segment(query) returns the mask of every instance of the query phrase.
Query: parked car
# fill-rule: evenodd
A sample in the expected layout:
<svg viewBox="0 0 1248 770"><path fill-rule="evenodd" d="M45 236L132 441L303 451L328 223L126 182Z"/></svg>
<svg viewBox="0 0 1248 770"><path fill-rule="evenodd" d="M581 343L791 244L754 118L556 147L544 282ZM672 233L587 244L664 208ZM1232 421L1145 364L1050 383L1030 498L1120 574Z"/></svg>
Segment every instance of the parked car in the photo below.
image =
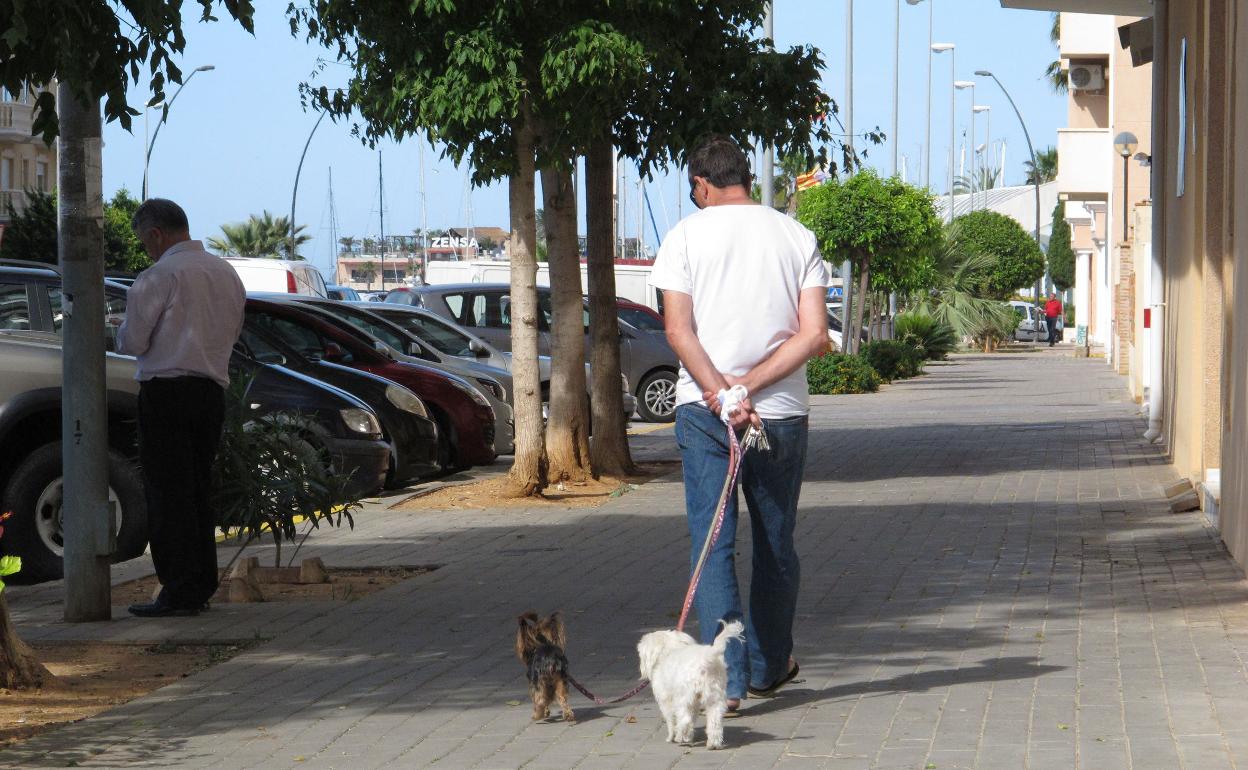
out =
<svg viewBox="0 0 1248 770"><path fill-rule="evenodd" d="M495 416L484 394L463 378L422 365L398 362L377 348L370 337L357 329L337 324L291 302L278 302L249 296L246 308L248 319L312 361L328 361L376 374L407 387L424 401L438 425L439 447L439 463L445 468L458 468L491 463L497 455L494 446Z"/></svg>
<svg viewBox="0 0 1248 770"><path fill-rule="evenodd" d="M377 414L383 438L390 450L384 484L387 489L399 488L418 478L435 475L442 470L438 463L438 439L436 423L419 397L403 386L375 375L326 361L314 362L252 323L245 324L238 345L250 358L268 364L274 364L341 389L363 400Z"/></svg>
<svg viewBox="0 0 1248 770"><path fill-rule="evenodd" d="M514 450L514 422L512 406L512 379L509 371L451 357L444 361L442 356L404 329L360 307L331 301L308 298L291 299L302 307L309 308L340 324L349 324L387 347L387 353L395 360L426 365L460 377L474 384L486 397L495 413L495 448L499 454L512 454ZM266 297L278 301L284 301L285 297Z"/></svg>
<svg viewBox="0 0 1248 770"><path fill-rule="evenodd" d="M1036 340L1043 341L1047 340L1048 334L1043 308L1020 300L1011 300L1008 304L1014 310L1021 314L1021 318L1016 328L1013 336L1016 341L1029 342Z"/></svg>
<svg viewBox="0 0 1248 770"><path fill-rule="evenodd" d="M63 571L61 427L62 354L60 336L64 312L59 273L52 267L31 268L0 265L0 366L6 373L0 380L0 510L13 511L0 550L23 557L23 569L17 579L32 582L59 578ZM374 412L357 398L278 367L266 366L235 354L231 369L255 375L249 393L255 416L297 410L311 419L305 439L317 449L324 449L338 471L352 475L352 493L369 494L382 486L390 450L382 440ZM138 464L136 363L133 358L109 352L106 358L110 497L117 513L117 546L114 558L121 561L141 554L146 546L146 506ZM127 287L106 281L104 317L124 318ZM115 328L102 322L102 334L115 333Z"/></svg>
<svg viewBox="0 0 1248 770"><path fill-rule="evenodd" d="M680 361L664 336L643 332L621 320L620 325L620 348L621 368L637 401L637 412L642 419L653 422L669 422L675 419L676 384ZM413 302L467 329L501 350L510 350L510 287L505 284L449 284L413 288L410 293ZM551 350L551 302L549 289L539 286L538 342L539 354L549 355ZM584 323L588 334L588 313L586 309ZM586 356L591 351L586 345Z"/></svg>
<svg viewBox="0 0 1248 770"><path fill-rule="evenodd" d="M319 271L310 263L300 260L287 260L252 257L225 257L226 261L236 270L246 290L250 292L274 292L323 297L327 297L327 287Z"/></svg>
<svg viewBox="0 0 1248 770"><path fill-rule="evenodd" d="M377 302L384 302L389 294L389 291L363 291L358 293L362 301Z"/></svg>
<svg viewBox="0 0 1248 770"><path fill-rule="evenodd" d="M625 322L637 329L646 332L665 334L666 330L663 316L648 306L621 298L617 298L617 314L620 320Z"/></svg>
<svg viewBox="0 0 1248 770"><path fill-rule="evenodd" d="M338 285L326 285L326 292L329 299L341 301L358 301L361 299L360 295L354 288Z"/></svg>

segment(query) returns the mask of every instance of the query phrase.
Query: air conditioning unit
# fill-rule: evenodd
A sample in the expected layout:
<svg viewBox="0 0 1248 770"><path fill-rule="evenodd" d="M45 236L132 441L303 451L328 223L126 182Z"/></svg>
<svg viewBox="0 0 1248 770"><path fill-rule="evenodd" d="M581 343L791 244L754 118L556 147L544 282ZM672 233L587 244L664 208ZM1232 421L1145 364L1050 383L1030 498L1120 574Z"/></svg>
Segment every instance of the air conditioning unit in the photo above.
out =
<svg viewBox="0 0 1248 770"><path fill-rule="evenodd" d="M1095 91L1105 89L1104 65L1082 64L1072 64L1069 69L1069 86L1071 90L1080 90Z"/></svg>

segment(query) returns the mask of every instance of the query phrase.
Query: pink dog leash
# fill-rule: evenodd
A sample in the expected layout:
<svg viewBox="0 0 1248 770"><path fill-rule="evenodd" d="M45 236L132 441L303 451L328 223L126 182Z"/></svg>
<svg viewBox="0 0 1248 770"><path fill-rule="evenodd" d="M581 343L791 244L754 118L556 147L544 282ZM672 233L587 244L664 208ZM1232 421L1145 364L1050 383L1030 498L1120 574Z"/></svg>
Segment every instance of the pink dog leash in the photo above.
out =
<svg viewBox="0 0 1248 770"><path fill-rule="evenodd" d="M727 508L736 485L745 450L756 446L767 451L770 447L765 432L753 426L748 429L744 441L738 441L735 431L731 428L729 418L739 402L748 396L744 387L738 385L729 390L719 392L718 398L722 406L720 417L727 427L729 446L729 468L718 502L714 518L691 576L676 629L682 631L688 617L707 560L722 531ZM568 673L568 681L583 695L595 703L601 705L621 702L638 694L649 685L649 681L644 679L624 694L609 700L596 696Z"/></svg>

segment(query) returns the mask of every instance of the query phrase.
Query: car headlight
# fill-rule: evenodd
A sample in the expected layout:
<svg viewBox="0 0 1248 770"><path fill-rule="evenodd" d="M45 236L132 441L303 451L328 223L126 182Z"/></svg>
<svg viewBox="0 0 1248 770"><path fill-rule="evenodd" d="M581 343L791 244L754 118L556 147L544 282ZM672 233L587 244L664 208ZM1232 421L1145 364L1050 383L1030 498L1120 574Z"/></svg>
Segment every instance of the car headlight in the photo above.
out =
<svg viewBox="0 0 1248 770"><path fill-rule="evenodd" d="M367 410L356 408L340 409L340 414L348 429L356 433L375 435L381 434L381 428L375 416Z"/></svg>
<svg viewBox="0 0 1248 770"><path fill-rule="evenodd" d="M424 418L428 418L429 414L423 402L407 388L391 383L386 389L385 394L388 401L397 408Z"/></svg>
<svg viewBox="0 0 1248 770"><path fill-rule="evenodd" d="M498 401L506 401L506 396L505 391L499 382L491 379L482 377L477 379L478 383L495 397Z"/></svg>
<svg viewBox="0 0 1248 770"><path fill-rule="evenodd" d="M470 397L473 402L481 406L489 407L489 402L479 390L464 382L453 379L450 382L453 386L463 392Z"/></svg>

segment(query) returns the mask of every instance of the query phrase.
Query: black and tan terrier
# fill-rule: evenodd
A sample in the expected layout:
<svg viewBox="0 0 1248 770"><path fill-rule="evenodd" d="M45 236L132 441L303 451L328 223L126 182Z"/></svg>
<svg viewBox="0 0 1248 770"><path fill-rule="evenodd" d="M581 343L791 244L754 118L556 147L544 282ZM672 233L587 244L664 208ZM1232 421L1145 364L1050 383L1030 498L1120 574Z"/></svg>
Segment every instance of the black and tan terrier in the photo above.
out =
<svg viewBox="0 0 1248 770"><path fill-rule="evenodd" d="M534 705L533 720L541 720L549 717L552 700L558 701L564 721L575 722L575 716L568 703L568 662L564 652L566 637L564 626L559 612L553 613L541 620L536 612L530 611L519 616L516 640L516 656L525 665L530 693Z"/></svg>

